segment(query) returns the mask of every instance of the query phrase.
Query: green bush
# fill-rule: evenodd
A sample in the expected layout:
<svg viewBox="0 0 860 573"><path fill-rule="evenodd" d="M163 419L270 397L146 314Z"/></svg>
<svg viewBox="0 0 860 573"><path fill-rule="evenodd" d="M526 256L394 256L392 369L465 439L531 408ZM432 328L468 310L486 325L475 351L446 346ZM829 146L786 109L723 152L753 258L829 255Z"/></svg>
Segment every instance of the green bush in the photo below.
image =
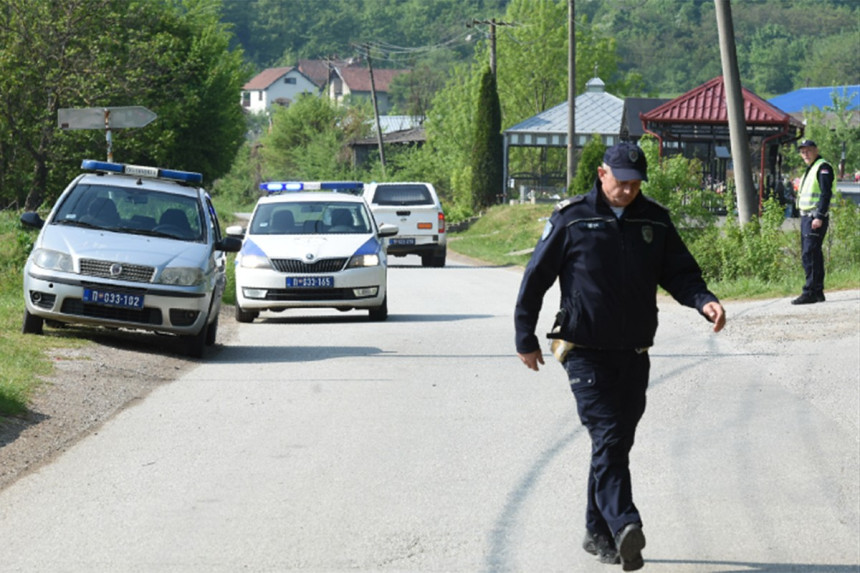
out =
<svg viewBox="0 0 860 573"><path fill-rule="evenodd" d="M568 195L578 195L588 193L595 183L597 176L597 170L602 164L603 158L606 148L599 137L595 135L586 142L577 166L577 170L574 178L568 191Z"/></svg>
<svg viewBox="0 0 860 573"><path fill-rule="evenodd" d="M825 258L828 270L846 270L860 266L860 208L851 201L843 197L840 193L836 193L831 201L829 230L825 238Z"/></svg>

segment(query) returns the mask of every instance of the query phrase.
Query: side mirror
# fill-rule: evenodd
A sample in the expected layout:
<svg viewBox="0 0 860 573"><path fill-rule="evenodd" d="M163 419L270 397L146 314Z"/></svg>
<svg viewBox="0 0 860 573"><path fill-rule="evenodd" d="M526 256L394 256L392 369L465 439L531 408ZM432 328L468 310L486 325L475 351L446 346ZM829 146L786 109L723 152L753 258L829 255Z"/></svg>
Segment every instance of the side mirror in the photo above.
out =
<svg viewBox="0 0 860 573"><path fill-rule="evenodd" d="M44 226L44 222L39 215L35 212L26 212L21 215L20 220L24 225L35 228L40 229Z"/></svg>
<svg viewBox="0 0 860 573"><path fill-rule="evenodd" d="M215 245L215 249L226 252L237 252L241 250L242 245L242 241L235 237L229 236L224 238Z"/></svg>
<svg viewBox="0 0 860 573"><path fill-rule="evenodd" d="M379 227L378 237L388 237L396 235L399 233L399 227L397 226L386 223L382 223Z"/></svg>
<svg viewBox="0 0 860 573"><path fill-rule="evenodd" d="M243 237L245 233L245 229L239 225L232 225L227 227L226 227L225 231L226 235L234 237Z"/></svg>

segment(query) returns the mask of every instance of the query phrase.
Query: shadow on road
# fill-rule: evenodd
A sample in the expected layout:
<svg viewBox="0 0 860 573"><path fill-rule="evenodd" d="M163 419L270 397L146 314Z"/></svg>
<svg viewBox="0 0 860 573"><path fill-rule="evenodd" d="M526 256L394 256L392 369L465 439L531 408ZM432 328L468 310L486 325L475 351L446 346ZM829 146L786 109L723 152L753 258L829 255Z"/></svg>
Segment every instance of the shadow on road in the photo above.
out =
<svg viewBox="0 0 860 573"><path fill-rule="evenodd" d="M357 323L370 322L366 313L356 310L349 314L316 316L273 316L269 315L260 317L254 321L261 324L316 324ZM382 326L387 322L451 322L463 320L494 318L492 314L389 314L387 321L374 323Z"/></svg>
<svg viewBox="0 0 860 573"><path fill-rule="evenodd" d="M857 573L858 565L806 564L780 563L763 563L730 561L676 560L650 559L645 558L646 565L654 565L659 564L683 566L699 566L711 573Z"/></svg>

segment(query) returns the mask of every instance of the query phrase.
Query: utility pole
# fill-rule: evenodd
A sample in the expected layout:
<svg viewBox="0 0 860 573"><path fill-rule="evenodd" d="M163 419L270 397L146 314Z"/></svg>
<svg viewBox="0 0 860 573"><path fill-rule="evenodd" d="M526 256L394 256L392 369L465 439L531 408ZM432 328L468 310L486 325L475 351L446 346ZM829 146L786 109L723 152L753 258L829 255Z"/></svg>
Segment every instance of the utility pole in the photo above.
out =
<svg viewBox="0 0 860 573"><path fill-rule="evenodd" d="M752 219L752 210L751 206L754 187L752 177L748 138L744 113L744 105L739 75L730 4L730 0L715 0L715 9L719 35L719 41L726 99L731 146L731 152L734 169L739 225L743 226Z"/></svg>
<svg viewBox="0 0 860 573"><path fill-rule="evenodd" d="M567 171L566 186L567 194L570 194L571 183L574 177L575 161L575 104L576 88L575 77L576 73L575 60L575 0L568 0L569 12L569 31L568 38L569 43L568 60L568 114L567 137Z"/></svg>
<svg viewBox="0 0 860 573"><path fill-rule="evenodd" d="M370 53L370 46L366 43L364 47L365 48L369 71L371 90L371 96L374 112L378 147L383 176L385 176L386 167L383 140L383 136L381 128L374 79L371 56Z"/></svg>
<svg viewBox="0 0 860 573"><path fill-rule="evenodd" d="M491 72L495 78L497 77L496 40L496 26L512 26L513 23L498 21L494 18L489 20L473 20L465 25L470 28L479 25L487 25L490 29L489 37L490 41L490 59L489 63Z"/></svg>

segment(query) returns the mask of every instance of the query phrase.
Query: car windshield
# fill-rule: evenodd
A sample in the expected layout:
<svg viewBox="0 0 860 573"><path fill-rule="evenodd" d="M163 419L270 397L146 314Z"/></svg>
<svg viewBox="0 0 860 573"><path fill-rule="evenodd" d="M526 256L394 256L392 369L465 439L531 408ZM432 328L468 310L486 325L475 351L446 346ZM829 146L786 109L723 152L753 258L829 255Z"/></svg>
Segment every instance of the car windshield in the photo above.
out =
<svg viewBox="0 0 860 573"><path fill-rule="evenodd" d="M381 185L376 188L372 202L377 205L390 206L399 206L422 205L433 204L433 199L427 186L420 184L399 184L395 185Z"/></svg>
<svg viewBox="0 0 860 573"><path fill-rule="evenodd" d="M79 184L63 202L51 223L57 224L81 226L116 232L150 235L192 241L204 241L202 218L197 198L147 189L143 187L127 188L107 185Z"/></svg>
<svg viewBox="0 0 860 573"><path fill-rule="evenodd" d="M362 203L305 201L292 201L276 203L262 203L256 208L249 230L250 234L300 235L305 234L366 234L372 232L372 225L368 212Z"/></svg>

